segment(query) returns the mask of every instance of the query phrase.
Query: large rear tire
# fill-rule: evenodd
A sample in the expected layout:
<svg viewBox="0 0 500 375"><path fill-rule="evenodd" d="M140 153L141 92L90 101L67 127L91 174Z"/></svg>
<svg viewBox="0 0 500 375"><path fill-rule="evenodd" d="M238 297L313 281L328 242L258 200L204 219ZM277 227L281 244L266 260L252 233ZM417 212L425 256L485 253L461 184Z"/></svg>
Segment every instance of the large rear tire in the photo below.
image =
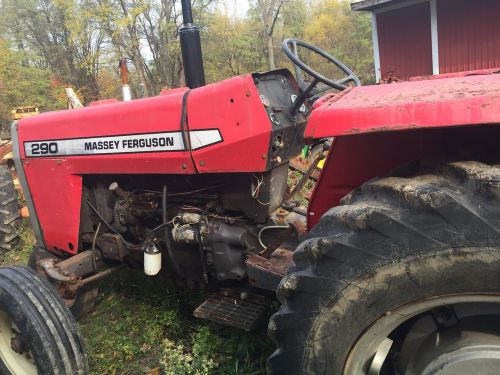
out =
<svg viewBox="0 0 500 375"><path fill-rule="evenodd" d="M78 331L76 323L70 312L56 294L53 288L43 281L30 269L26 267L15 266L0 268L0 374L26 375L31 374L76 374L83 375L88 373L88 367L82 338Z"/></svg>
<svg viewBox="0 0 500 375"><path fill-rule="evenodd" d="M444 369L443 374L468 374L471 367L478 373L487 373L485 365L499 369L500 337L500 299L498 295L500 288L500 168L495 161L489 164L472 161L413 165L413 172L406 171L403 177L388 177L369 182L345 197L342 205L329 210L294 254L295 269L281 281L277 294L283 306L270 320L268 330L278 348L268 360L268 369L271 374L361 374L432 373L433 369ZM465 354L457 357L449 354L458 349ZM487 346L489 351L477 352L475 348ZM441 335L442 341L435 340L436 332ZM467 343L458 339L466 336L470 339ZM454 337L447 341L442 337Z"/></svg>
<svg viewBox="0 0 500 375"><path fill-rule="evenodd" d="M21 222L20 211L20 206L18 200L18 193L13 183L11 171L4 166L0 166L0 250L5 251L9 251L14 249L18 246L20 239Z"/></svg>

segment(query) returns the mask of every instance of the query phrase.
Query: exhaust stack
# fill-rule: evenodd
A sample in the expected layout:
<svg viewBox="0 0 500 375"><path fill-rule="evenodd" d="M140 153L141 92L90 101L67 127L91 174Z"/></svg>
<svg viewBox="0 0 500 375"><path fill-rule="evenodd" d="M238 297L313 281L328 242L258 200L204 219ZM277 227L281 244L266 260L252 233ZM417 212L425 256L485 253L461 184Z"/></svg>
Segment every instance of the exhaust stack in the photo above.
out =
<svg viewBox="0 0 500 375"><path fill-rule="evenodd" d="M125 101L131 101L132 99L132 93L131 88L128 81L128 72L125 58L121 58L119 62L119 66L121 71L122 85L122 100Z"/></svg>
<svg viewBox="0 0 500 375"><path fill-rule="evenodd" d="M193 20L191 0L181 0L183 19L183 24L179 31L180 41L183 63L185 80L187 87L192 88L200 87L205 85L205 80L204 71L199 28L193 24Z"/></svg>

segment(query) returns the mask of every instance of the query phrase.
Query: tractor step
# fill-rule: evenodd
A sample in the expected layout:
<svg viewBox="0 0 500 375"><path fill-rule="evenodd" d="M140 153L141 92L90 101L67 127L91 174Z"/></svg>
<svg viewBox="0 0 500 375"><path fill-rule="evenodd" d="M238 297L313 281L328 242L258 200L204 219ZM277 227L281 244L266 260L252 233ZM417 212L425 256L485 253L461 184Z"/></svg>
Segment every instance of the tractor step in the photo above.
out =
<svg viewBox="0 0 500 375"><path fill-rule="evenodd" d="M267 306L265 298L261 296L248 294L246 292L238 293L231 291L224 290L219 293L212 295L195 310L192 314L196 317L213 321L222 324L242 329L248 331L252 329L266 310Z"/></svg>

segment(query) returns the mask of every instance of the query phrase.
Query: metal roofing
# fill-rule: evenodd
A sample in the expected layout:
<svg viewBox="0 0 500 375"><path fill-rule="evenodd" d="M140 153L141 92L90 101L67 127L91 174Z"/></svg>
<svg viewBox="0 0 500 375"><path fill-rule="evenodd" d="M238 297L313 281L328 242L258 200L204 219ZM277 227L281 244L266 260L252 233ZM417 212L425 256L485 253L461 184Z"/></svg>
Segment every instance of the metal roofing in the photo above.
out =
<svg viewBox="0 0 500 375"><path fill-rule="evenodd" d="M351 9L354 10L371 10L375 8L393 3L402 3L406 0L351 0Z"/></svg>

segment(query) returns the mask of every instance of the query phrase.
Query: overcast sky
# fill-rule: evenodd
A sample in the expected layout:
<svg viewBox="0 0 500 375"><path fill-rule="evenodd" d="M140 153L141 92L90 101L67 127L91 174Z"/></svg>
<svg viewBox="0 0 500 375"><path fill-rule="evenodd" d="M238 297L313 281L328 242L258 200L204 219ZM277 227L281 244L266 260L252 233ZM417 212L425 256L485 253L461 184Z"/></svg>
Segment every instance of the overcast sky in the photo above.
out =
<svg viewBox="0 0 500 375"><path fill-rule="evenodd" d="M239 18L241 18L245 16L249 8L249 0L225 0L226 7L228 14L234 15Z"/></svg>

